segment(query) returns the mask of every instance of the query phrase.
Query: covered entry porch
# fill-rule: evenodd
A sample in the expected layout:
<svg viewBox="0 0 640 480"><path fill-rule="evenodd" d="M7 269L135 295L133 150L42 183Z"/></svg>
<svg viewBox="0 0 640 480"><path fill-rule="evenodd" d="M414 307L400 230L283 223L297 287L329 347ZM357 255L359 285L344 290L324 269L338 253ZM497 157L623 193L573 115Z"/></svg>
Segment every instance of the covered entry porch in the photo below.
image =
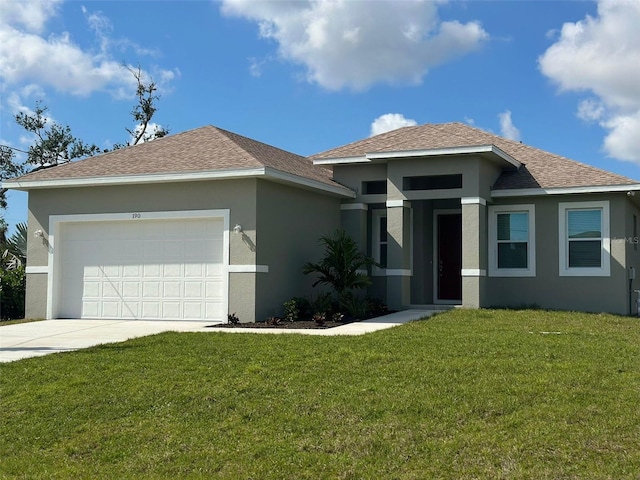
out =
<svg viewBox="0 0 640 480"><path fill-rule="evenodd" d="M483 198L455 198L410 200L388 200L384 203L374 204L361 204L360 208L343 209L343 226L381 266L371 269L372 285L370 295L385 299L390 308L399 309L414 305L458 305L471 308L480 308L486 274L487 228L486 203Z"/></svg>

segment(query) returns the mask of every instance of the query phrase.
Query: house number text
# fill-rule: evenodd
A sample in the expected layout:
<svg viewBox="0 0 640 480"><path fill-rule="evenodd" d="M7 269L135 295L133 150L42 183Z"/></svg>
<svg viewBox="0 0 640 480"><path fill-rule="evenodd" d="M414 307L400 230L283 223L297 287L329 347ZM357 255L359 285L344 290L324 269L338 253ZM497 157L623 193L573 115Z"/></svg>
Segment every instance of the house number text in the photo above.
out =
<svg viewBox="0 0 640 480"><path fill-rule="evenodd" d="M132 213L132 218L135 219L139 219L141 218L141 214L139 213Z"/></svg>

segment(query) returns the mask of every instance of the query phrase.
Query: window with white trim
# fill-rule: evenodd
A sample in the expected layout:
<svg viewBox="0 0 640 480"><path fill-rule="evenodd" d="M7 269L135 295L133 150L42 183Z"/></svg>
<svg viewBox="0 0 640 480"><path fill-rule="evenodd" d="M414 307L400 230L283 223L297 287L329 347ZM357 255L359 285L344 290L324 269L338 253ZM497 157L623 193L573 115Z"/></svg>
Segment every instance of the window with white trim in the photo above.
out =
<svg viewBox="0 0 640 480"><path fill-rule="evenodd" d="M489 206L489 275L497 277L535 276L535 205L523 205Z"/></svg>
<svg viewBox="0 0 640 480"><path fill-rule="evenodd" d="M386 209L378 209L372 211L372 256L377 263L381 265L381 267L374 267L374 271L379 271L387 268L387 254L388 244L387 221L387 213Z"/></svg>
<svg viewBox="0 0 640 480"><path fill-rule="evenodd" d="M610 276L609 201L599 202L564 202L559 204L559 276Z"/></svg>

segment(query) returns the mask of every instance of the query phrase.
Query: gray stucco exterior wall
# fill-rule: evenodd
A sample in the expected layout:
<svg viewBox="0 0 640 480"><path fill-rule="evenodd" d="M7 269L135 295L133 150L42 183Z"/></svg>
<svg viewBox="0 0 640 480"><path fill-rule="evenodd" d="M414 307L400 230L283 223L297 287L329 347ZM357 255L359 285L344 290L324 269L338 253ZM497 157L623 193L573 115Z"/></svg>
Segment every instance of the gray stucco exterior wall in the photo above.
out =
<svg viewBox="0 0 640 480"><path fill-rule="evenodd" d="M499 204L535 204L536 256L536 277L487 277L486 296L481 306L486 307L521 307L534 306L551 309L628 314L628 296L626 248L625 237L628 230L629 215L628 204L624 193L615 195L584 195L535 197L500 200ZM559 260L560 236L558 220L558 202L570 202L601 201L610 200L611 269L610 277L579 277L559 276Z"/></svg>
<svg viewBox="0 0 640 480"><path fill-rule="evenodd" d="M315 280L314 275L304 275L301 270L305 262L320 260L324 252L318 245L319 238L324 235L332 235L340 226L340 198L332 197L313 191L294 188L281 184L259 180L257 187L257 236L256 241L257 261L258 265L269 265L269 274L258 273L256 279L256 320L261 321L271 316L283 314L283 303L295 296L308 296L313 293L312 284Z"/></svg>

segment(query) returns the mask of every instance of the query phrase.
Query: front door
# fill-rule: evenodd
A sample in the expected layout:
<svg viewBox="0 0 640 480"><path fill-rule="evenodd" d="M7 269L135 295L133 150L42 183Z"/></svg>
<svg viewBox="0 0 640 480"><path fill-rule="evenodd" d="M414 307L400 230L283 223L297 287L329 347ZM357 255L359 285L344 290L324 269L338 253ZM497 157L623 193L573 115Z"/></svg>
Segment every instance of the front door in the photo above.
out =
<svg viewBox="0 0 640 480"><path fill-rule="evenodd" d="M462 296L462 280L461 276L462 258L462 217L461 213L454 213L450 214L437 214L437 300L442 302L453 303L461 302Z"/></svg>

